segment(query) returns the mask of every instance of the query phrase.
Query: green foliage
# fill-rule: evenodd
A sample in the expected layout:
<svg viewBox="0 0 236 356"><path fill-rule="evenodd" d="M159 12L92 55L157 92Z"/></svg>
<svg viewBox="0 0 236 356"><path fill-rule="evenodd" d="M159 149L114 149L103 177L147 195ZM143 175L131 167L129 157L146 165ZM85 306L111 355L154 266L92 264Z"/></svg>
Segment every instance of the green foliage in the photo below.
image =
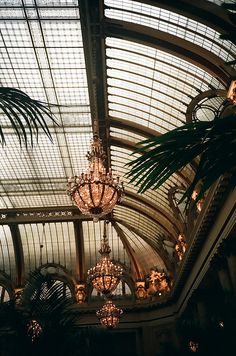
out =
<svg viewBox="0 0 236 356"><path fill-rule="evenodd" d="M0 87L0 112L2 112L4 116L8 120L10 125L14 130L19 140L20 144L23 142L27 147L29 139L32 146L34 133L38 139L39 128L41 128L51 141L52 139L51 134L45 119L50 119L51 122L57 124L49 108L42 102L33 99L23 92L17 89L5 87ZM1 145L6 144L6 141L4 129L4 125L0 121L0 141Z"/></svg>
<svg viewBox="0 0 236 356"><path fill-rule="evenodd" d="M228 173L231 175L229 179L229 188L235 187L236 177L235 169L236 165L236 115L233 114L222 118L217 118L213 121L189 123L175 129L157 137L154 137L139 143L139 148L133 153L141 153L139 157L128 164L131 169L127 177L132 177L130 182L135 182L139 188L139 192L144 192L150 188L156 189L162 185L173 173L179 171L198 157L200 157L199 163L196 170L194 178L183 197L190 201L193 191L200 183L201 187L197 200L201 198L211 185L222 175Z"/></svg>

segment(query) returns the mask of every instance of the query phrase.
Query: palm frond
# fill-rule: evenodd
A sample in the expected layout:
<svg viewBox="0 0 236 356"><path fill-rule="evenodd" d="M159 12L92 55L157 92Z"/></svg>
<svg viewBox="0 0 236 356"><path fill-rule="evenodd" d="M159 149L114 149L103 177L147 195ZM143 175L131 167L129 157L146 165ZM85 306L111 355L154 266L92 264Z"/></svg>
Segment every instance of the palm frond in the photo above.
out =
<svg viewBox="0 0 236 356"><path fill-rule="evenodd" d="M236 167L236 115L233 115L207 122L199 122L187 124L166 133L161 136L156 137L140 142L134 154L140 154L140 156L127 164L131 169L127 175L130 179L130 183L136 183L139 188L139 192L143 193L150 188L157 189L174 173L181 170L199 156L200 160L196 170L195 177L185 193L184 198L190 200L193 190L201 182L201 189L197 199L200 199L209 187L223 174L232 172ZM231 181L231 187L235 186L235 182Z"/></svg>
<svg viewBox="0 0 236 356"><path fill-rule="evenodd" d="M67 307L71 306L73 302L70 295L65 295L64 290L64 286L63 282L59 283L55 283L55 282L49 274L43 275L40 270L36 270L30 273L22 296L22 301L21 303L24 308L30 310L35 314L41 315L47 313L51 314L66 310Z"/></svg>
<svg viewBox="0 0 236 356"><path fill-rule="evenodd" d="M2 111L4 118L7 118L11 127L12 127L17 135L20 144L24 143L27 147L28 141L32 146L34 133L37 140L40 127L52 142L52 137L48 126L45 119L50 119L51 123L57 124L56 120L51 112L49 107L44 103L40 101L32 99L25 93L17 89L5 87L0 87L0 112ZM6 137L4 127L0 120L0 144L6 144Z"/></svg>

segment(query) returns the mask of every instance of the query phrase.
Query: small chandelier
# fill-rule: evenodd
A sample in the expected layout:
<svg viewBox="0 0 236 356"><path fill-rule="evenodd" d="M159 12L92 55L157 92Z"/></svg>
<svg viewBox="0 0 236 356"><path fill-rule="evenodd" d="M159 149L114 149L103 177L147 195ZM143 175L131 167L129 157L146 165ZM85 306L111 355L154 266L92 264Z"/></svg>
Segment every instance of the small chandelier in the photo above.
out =
<svg viewBox="0 0 236 356"><path fill-rule="evenodd" d="M99 292L103 293L105 295L112 293L116 288L120 280L123 270L121 266L114 264L110 259L109 255L111 251L106 234L106 223L104 220L104 230L103 239L99 253L101 254L101 258L99 262L97 262L96 266L89 269L88 272L88 281L92 283L93 287Z"/></svg>
<svg viewBox="0 0 236 356"><path fill-rule="evenodd" d="M107 172L104 164L106 157L102 147L100 139L96 133L91 144L91 152L88 152L87 157L90 162L87 173L83 173L79 176L73 176L68 179L67 190L75 204L80 210L84 214L94 218L95 220L111 212L117 202L120 202L123 194L123 185L119 183L119 177L113 177L110 167Z"/></svg>
<svg viewBox="0 0 236 356"><path fill-rule="evenodd" d="M115 304L113 304L111 300L107 300L101 309L99 309L96 313L96 314L100 321L101 325L111 329L115 328L118 324L121 316L123 314L123 310L116 307Z"/></svg>
<svg viewBox="0 0 236 356"><path fill-rule="evenodd" d="M39 337L42 332L42 328L41 326L37 320L30 320L28 324L27 325L27 334L31 339L31 340L33 344L38 337Z"/></svg>

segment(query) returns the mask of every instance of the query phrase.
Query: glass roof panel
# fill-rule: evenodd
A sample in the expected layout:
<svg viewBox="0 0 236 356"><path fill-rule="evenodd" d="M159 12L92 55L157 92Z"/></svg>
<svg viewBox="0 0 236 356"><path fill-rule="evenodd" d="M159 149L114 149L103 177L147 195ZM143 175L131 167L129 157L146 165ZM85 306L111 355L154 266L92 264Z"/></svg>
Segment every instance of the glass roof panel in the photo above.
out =
<svg viewBox="0 0 236 356"><path fill-rule="evenodd" d="M44 225L40 223L36 224L19 224L20 233L23 249L25 272L26 274L34 270L44 264L52 263L59 264L71 271L75 272L76 268L76 254L75 239L74 226L72 222L59 222L57 223L46 223Z"/></svg>
<svg viewBox="0 0 236 356"><path fill-rule="evenodd" d="M138 261L139 266L141 270L140 272L144 275L150 272L151 267L156 266L161 269L165 270L165 266L162 260L156 251L145 241L138 235L135 233L131 231L123 225L118 223L118 226L122 229L125 234L128 241L131 246L134 253Z"/></svg>
<svg viewBox="0 0 236 356"><path fill-rule="evenodd" d="M4 272L9 276L11 277L14 282L15 282L16 274L16 269L15 256L13 243L12 236L9 226L5 225L0 225L0 270Z"/></svg>
<svg viewBox="0 0 236 356"><path fill-rule="evenodd" d="M126 130L118 128L112 127L110 129L110 133L111 137L113 137L117 139L127 140L135 144L140 141L144 140L148 137L144 136L142 136L133 132L131 135L131 131Z"/></svg>
<svg viewBox="0 0 236 356"><path fill-rule="evenodd" d="M133 228L140 231L140 235L146 236L148 240L149 239L153 239L154 240L159 238L163 236L161 235L158 224L146 216L131 209L132 208L117 205L114 209L113 214L115 219L124 220L122 221L126 222Z"/></svg>
<svg viewBox="0 0 236 356"><path fill-rule="evenodd" d="M233 60L236 53L236 46L230 41L224 41L219 38L220 33L209 27L203 24L179 14L147 4L130 0L105 0L105 4L109 7L105 11L105 15L110 18L121 20L153 28L184 39L208 50L221 58L225 61L229 61Z"/></svg>

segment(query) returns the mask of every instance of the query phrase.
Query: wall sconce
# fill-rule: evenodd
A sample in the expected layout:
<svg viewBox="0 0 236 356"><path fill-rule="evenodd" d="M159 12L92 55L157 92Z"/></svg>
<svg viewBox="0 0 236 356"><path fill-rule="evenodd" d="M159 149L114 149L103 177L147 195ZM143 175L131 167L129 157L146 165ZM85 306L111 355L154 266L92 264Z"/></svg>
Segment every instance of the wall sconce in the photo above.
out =
<svg viewBox="0 0 236 356"><path fill-rule="evenodd" d="M85 284L78 284L76 287L76 300L78 304L83 304L85 300L86 295L85 290Z"/></svg>
<svg viewBox="0 0 236 356"><path fill-rule="evenodd" d="M179 234L178 236L178 240L175 246L175 250L179 259L180 262L183 258L184 253L185 254L187 246L187 243L186 243L184 234Z"/></svg>
<svg viewBox="0 0 236 356"><path fill-rule="evenodd" d="M18 305L21 303L22 298L23 288L15 288L14 290L15 304Z"/></svg>
<svg viewBox="0 0 236 356"><path fill-rule="evenodd" d="M227 97L234 103L232 104L236 104L236 81L234 80L233 80L230 85L227 95Z"/></svg>
<svg viewBox="0 0 236 356"><path fill-rule="evenodd" d="M143 300L147 298L147 291L145 287L145 281L136 281L136 296L138 300Z"/></svg>

